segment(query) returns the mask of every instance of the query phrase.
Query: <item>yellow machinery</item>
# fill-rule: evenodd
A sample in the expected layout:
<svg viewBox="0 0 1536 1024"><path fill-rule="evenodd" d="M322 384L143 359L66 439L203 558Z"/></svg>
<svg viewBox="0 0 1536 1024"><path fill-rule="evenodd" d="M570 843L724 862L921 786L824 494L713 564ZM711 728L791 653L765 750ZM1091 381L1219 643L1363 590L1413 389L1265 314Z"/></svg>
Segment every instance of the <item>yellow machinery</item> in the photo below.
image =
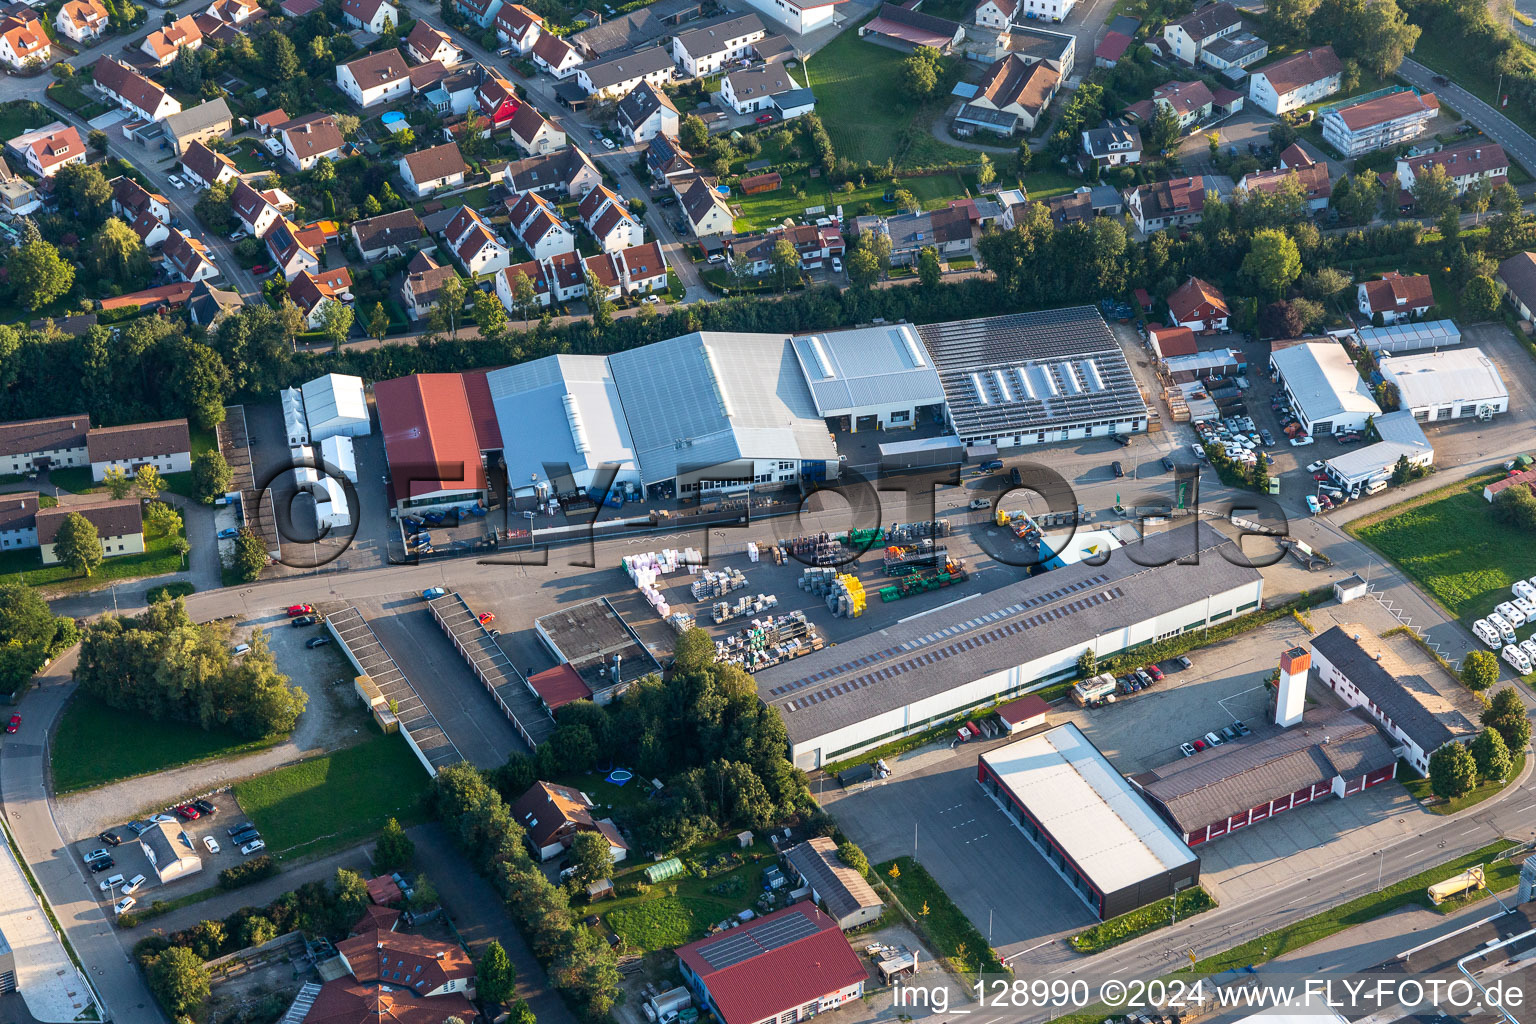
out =
<svg viewBox="0 0 1536 1024"><path fill-rule="evenodd" d="M1432 903L1437 906L1449 899L1465 892L1479 890L1486 887L1484 869L1482 865L1477 865L1454 877L1427 887L1428 895Z"/></svg>

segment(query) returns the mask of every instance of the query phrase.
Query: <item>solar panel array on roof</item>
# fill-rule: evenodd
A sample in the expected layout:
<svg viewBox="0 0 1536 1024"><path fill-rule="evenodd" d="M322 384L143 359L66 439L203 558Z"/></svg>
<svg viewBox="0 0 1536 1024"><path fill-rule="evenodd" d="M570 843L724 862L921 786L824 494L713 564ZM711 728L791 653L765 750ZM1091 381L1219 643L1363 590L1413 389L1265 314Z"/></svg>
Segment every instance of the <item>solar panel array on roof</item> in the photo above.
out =
<svg viewBox="0 0 1536 1024"><path fill-rule="evenodd" d="M917 328L938 369L957 432L963 437L1057 429L1073 421L1131 420L1147 416L1145 404L1123 353L1096 309L1086 306L923 326ZM988 376L999 386L996 390L983 387Z"/></svg>
<svg viewBox="0 0 1536 1024"><path fill-rule="evenodd" d="M759 924L733 931L720 941L700 947L698 953L712 969L720 970L751 959L762 953L781 948L815 933L820 929L812 919L802 914L791 914L765 921Z"/></svg>

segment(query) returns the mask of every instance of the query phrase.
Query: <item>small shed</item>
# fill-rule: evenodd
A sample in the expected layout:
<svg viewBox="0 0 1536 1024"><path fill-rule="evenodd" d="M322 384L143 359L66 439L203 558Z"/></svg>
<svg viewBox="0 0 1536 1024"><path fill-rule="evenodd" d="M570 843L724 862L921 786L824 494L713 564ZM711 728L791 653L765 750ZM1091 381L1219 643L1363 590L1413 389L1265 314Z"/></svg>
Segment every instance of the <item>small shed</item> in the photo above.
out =
<svg viewBox="0 0 1536 1024"><path fill-rule="evenodd" d="M778 172L774 171L742 178L739 183L744 194L755 194L769 192L778 190L782 184L782 177Z"/></svg>
<svg viewBox="0 0 1536 1024"><path fill-rule="evenodd" d="M587 885L587 894L589 902L595 902L602 899L611 898L615 895L615 888L612 880L604 878Z"/></svg>
<svg viewBox="0 0 1536 1024"><path fill-rule="evenodd" d="M1367 595L1369 588L1367 582L1357 574L1351 574L1335 582L1334 587L1334 594L1339 603L1347 603Z"/></svg>
<svg viewBox="0 0 1536 1024"><path fill-rule="evenodd" d="M386 906L403 901L405 897L398 883L392 875L382 875L367 880L366 885L368 895L374 904Z"/></svg>
<svg viewBox="0 0 1536 1024"><path fill-rule="evenodd" d="M998 707L996 714L1007 728L1010 736L1045 724L1050 705L1041 697L1035 694L1029 694Z"/></svg>
<svg viewBox="0 0 1536 1024"><path fill-rule="evenodd" d="M749 848L753 843L755 838L753 832L749 831L743 831L736 836L740 848L744 849Z"/></svg>
<svg viewBox="0 0 1536 1024"><path fill-rule="evenodd" d="M644 873L649 883L654 884L683 874L685 870L683 863L679 858L673 857L653 864L644 869Z"/></svg>

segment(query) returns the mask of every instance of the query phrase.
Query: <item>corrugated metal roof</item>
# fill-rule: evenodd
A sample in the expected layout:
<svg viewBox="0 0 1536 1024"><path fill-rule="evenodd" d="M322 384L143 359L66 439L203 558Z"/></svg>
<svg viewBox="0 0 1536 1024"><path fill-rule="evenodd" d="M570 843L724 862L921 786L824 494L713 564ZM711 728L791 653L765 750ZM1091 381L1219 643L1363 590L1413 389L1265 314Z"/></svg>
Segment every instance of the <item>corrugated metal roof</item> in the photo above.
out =
<svg viewBox="0 0 1536 1024"><path fill-rule="evenodd" d="M362 378L356 376L331 373L304 383L302 389L305 410L311 433L322 434L331 427L359 422L368 423L369 416Z"/></svg>
<svg viewBox="0 0 1536 1024"><path fill-rule="evenodd" d="M634 468L635 455L618 390L606 357L589 355L555 355L493 371L486 378L503 435L517 437L517 443L504 449L509 481L513 487L523 487L534 479L544 479L544 463L567 463L576 471L593 469L606 461Z"/></svg>
<svg viewBox="0 0 1536 1024"><path fill-rule="evenodd" d="M1068 723L982 754L981 759L1050 835L1055 844L1071 859L1101 893L1112 893L1197 860L1196 856L1073 723Z"/></svg>
<svg viewBox="0 0 1536 1024"><path fill-rule="evenodd" d="M1349 413L1379 415L1381 411L1371 396L1369 390L1341 345L1332 341L1295 345L1270 354L1271 363L1278 370L1297 401L1304 409L1309 420L1313 422L1325 421Z"/></svg>
<svg viewBox="0 0 1536 1024"><path fill-rule="evenodd" d="M911 325L901 324L832 332L795 338L791 343L811 391L818 413L823 417L833 417L876 406L909 403L915 406L941 404L945 398L937 373L917 331Z"/></svg>
<svg viewBox="0 0 1536 1024"><path fill-rule="evenodd" d="M375 383L375 396L395 493L404 499L439 492L485 490L486 484L484 466L472 416L461 375L440 373L416 375Z"/></svg>
<svg viewBox="0 0 1536 1024"><path fill-rule="evenodd" d="M1441 351L1392 356L1380 360L1379 367L1384 377L1397 386L1403 409L1485 402L1509 398L1498 369L1479 348L1461 348Z"/></svg>

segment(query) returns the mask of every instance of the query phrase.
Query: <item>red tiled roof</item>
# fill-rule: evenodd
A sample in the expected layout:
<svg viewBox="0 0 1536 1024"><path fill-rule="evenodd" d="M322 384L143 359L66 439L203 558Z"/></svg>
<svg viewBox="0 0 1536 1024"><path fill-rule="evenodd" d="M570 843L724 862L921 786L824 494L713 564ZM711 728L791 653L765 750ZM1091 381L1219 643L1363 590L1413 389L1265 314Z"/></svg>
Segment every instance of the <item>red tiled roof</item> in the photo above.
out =
<svg viewBox="0 0 1536 1024"><path fill-rule="evenodd" d="M1156 348L1163 358L1181 355L1195 354L1198 348L1195 336L1191 329L1180 326L1167 327L1160 325L1153 325L1149 327L1149 334L1155 341Z"/></svg>
<svg viewBox="0 0 1536 1024"><path fill-rule="evenodd" d="M376 981L389 986L403 988L419 994L433 991L451 980L474 977L474 964L459 945L434 940L412 933L378 930L338 942L335 949L345 957L355 979L363 983Z"/></svg>
<svg viewBox="0 0 1536 1024"><path fill-rule="evenodd" d="M1110 31L1094 50L1094 57L1114 62L1118 61L1133 42L1131 37L1119 32Z"/></svg>
<svg viewBox="0 0 1536 1024"><path fill-rule="evenodd" d="M1341 73L1343 65L1330 45L1314 48L1256 70L1253 74L1263 74L1277 95L1282 96L1305 86Z"/></svg>
<svg viewBox="0 0 1536 1024"><path fill-rule="evenodd" d="M409 498L440 491L484 490L486 479L474 422L461 374L429 373L376 382L375 396L388 459L398 497Z"/></svg>
<svg viewBox="0 0 1536 1024"><path fill-rule="evenodd" d="M1426 275L1405 276L1395 270L1382 275L1381 280L1363 283L1372 313L1399 312L1432 305L1434 301L1430 277Z"/></svg>
<svg viewBox="0 0 1536 1024"><path fill-rule="evenodd" d="M1049 712L1050 705L1042 698L1035 694L1030 694L1000 706L995 713L1005 722L1012 725Z"/></svg>
<svg viewBox="0 0 1536 1024"><path fill-rule="evenodd" d="M417 997L409 991L390 986L362 983L345 978L325 983L304 1018L305 1024L442 1024L450 1016L468 1022L475 1019L477 1009L462 995L454 991L431 997Z"/></svg>
<svg viewBox="0 0 1536 1024"><path fill-rule="evenodd" d="M714 935L677 948L677 955L699 978L706 987L725 1024L752 1024L867 980L867 970L842 933L835 919L822 913L811 903L801 903L765 916L749 925L722 935ZM808 936L717 969L711 966L700 951L723 940L738 944L751 940L756 927L799 913L818 927Z"/></svg>
<svg viewBox="0 0 1536 1024"><path fill-rule="evenodd" d="M558 666L535 674L528 678L529 684L540 696L549 708L554 709L576 701L590 699L593 693L573 667L566 662ZM596 261L602 257L593 257Z"/></svg>
<svg viewBox="0 0 1536 1024"><path fill-rule="evenodd" d="M186 304L194 287L190 282L177 282L172 284L148 289L126 295L101 300L102 310L106 311L138 305L142 309L150 310L163 306L175 308Z"/></svg>
<svg viewBox="0 0 1536 1024"><path fill-rule="evenodd" d="M1487 174L1495 176L1508 171L1509 161L1502 147L1495 143L1465 145L1409 159L1405 162L1416 178L1419 171L1433 165L1442 166L1451 179L1471 174Z"/></svg>
<svg viewBox="0 0 1536 1024"><path fill-rule="evenodd" d="M1197 311L1200 306L1208 304L1224 316L1230 313L1221 290L1193 275L1186 283L1169 296L1168 303L1171 314L1176 321L1182 322L1199 318Z"/></svg>
<svg viewBox="0 0 1536 1024"><path fill-rule="evenodd" d="M1421 96L1406 90L1337 109L1336 114L1350 131L1355 132L1421 112L1436 113L1439 107L1438 99L1431 93L1426 93Z"/></svg>

